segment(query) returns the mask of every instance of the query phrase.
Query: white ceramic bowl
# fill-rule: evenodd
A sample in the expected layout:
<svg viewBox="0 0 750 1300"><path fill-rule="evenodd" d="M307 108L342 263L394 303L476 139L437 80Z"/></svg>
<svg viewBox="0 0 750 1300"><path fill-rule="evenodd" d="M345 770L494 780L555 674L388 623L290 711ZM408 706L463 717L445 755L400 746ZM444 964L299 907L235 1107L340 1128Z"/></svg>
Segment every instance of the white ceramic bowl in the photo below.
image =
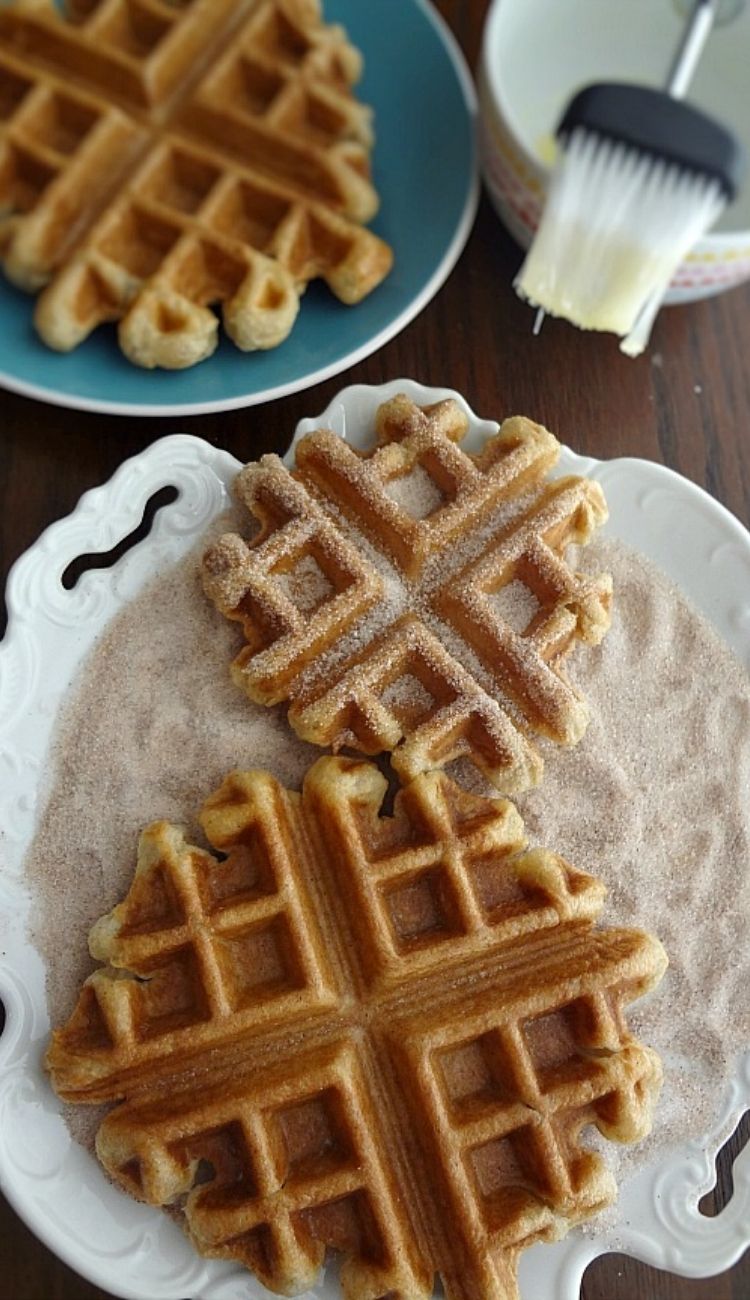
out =
<svg viewBox="0 0 750 1300"><path fill-rule="evenodd" d="M591 81L620 80L662 86L684 22L685 0L527 0L493 0L487 19L478 74L483 172L490 197L504 224L524 248L530 243L544 204L554 153L554 129L563 109L578 88ZM747 111L750 58L750 6L748 2L736 18L715 28L710 37L688 98L734 130L750 155L750 115ZM676 272L665 302L685 302L715 294L750 279L750 180L733 204L726 209L716 229L698 243Z"/></svg>

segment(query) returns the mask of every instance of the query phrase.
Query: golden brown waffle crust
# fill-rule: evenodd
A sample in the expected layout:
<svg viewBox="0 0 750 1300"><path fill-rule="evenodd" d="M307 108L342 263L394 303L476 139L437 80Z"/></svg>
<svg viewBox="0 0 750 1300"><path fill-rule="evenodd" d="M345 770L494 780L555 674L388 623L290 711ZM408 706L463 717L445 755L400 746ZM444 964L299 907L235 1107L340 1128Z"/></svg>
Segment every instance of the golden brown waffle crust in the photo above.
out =
<svg viewBox="0 0 750 1300"><path fill-rule="evenodd" d="M512 794L537 783L542 767L537 735L568 746L582 738L589 717L586 702L565 674L564 661L576 642L596 646L609 626L612 595L610 575L589 576L573 571L564 559L569 545L584 546L608 515L600 485L583 478L550 479L560 445L546 429L520 416L506 420L478 454L461 448L469 422L453 398L422 409L401 395L379 408L373 447L360 453L328 429L320 429L298 442L293 471L272 455L242 469L234 490L256 525L254 536L226 535L210 547L202 562L205 591L224 615L240 623L247 643L232 665L232 676L254 701L268 705L287 700L289 721L302 739L337 751L347 746L372 755L386 750L403 780L466 757L500 790ZM516 586L530 594L536 609L516 628L498 604ZM411 483L412 504L402 498Z"/></svg>
<svg viewBox="0 0 750 1300"><path fill-rule="evenodd" d="M0 80L3 114L0 123L0 260L9 279L30 293L43 289L34 315L39 334L50 347L69 352L104 321L118 321L119 342L128 359L143 367L185 368L212 354L219 340L218 304L226 333L239 348L249 351L275 347L290 334L309 280L321 276L343 304L357 304L386 277L394 260L389 246L363 227L376 213L379 199L371 178L372 112L353 95L363 62L340 26L325 23L317 0L88 0L68 5L68 22L49 0L13 0L0 8Z"/></svg>
<svg viewBox="0 0 750 1300"><path fill-rule="evenodd" d="M324 757L309 770L301 796L288 792L266 772L233 772L205 805L200 821L214 852L190 845L176 827L157 822L143 833L135 879L127 898L92 929L91 953L110 963L87 980L72 1018L52 1038L46 1061L59 1094L72 1101L119 1101L98 1130L97 1151L107 1170L127 1191L155 1205L184 1200L187 1229L201 1252L242 1261L271 1289L290 1295L313 1285L328 1246L342 1252L344 1297L430 1297L437 1272L450 1300L514 1300L517 1256L529 1243L554 1239L610 1202L616 1188L601 1159L580 1138L588 1124L615 1141L635 1141L647 1133L661 1078L661 1063L627 1029L625 1006L659 982L667 961L658 941L638 931L597 929L605 888L552 853L526 847L520 816L507 800L472 797L439 771L422 775L399 791L392 817L381 813L387 782L374 764Z"/></svg>

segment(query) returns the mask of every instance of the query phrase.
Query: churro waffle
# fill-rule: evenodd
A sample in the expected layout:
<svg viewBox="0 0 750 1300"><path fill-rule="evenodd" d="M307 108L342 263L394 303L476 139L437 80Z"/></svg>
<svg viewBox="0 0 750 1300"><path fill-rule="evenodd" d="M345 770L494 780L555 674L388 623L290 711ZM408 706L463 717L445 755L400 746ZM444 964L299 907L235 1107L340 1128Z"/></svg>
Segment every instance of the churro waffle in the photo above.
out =
<svg viewBox="0 0 750 1300"><path fill-rule="evenodd" d="M548 431L518 416L506 421L479 454L466 453L459 445L467 430L467 417L453 399L420 409L402 395L379 408L375 449L362 454L324 428L300 440L292 473L273 455L244 467L236 482L236 494L261 528L248 542L235 534L220 538L203 559L205 590L225 615L241 623L247 643L233 664L233 677L254 700L267 705L288 700L290 723L303 739L338 750L348 746L370 754L392 750L394 766L404 779L467 756L497 788L513 793L536 782L542 761L530 738L534 732L566 745L579 740L588 721L587 705L563 673L563 659L577 640L596 645L608 627L612 585L607 574L591 578L571 571L563 559L568 545L585 543L607 514L600 486L581 478L547 479L560 447Z"/></svg>
<svg viewBox="0 0 750 1300"><path fill-rule="evenodd" d="M323 23L318 0L70 0L66 21L48 0L16 0L0 9L0 253L7 276L29 292L45 287L37 304L36 325L45 343L64 352L75 347L103 321L119 321L120 346L133 363L182 369L209 356L218 342L218 320L211 306L221 304L225 330L245 350L274 347L287 337L297 316L300 296L311 279L320 276L344 303L356 303L382 281L393 261L389 247L362 226L375 214L378 199L370 177L371 113L351 92L361 70L361 58L340 27Z"/></svg>
<svg viewBox="0 0 750 1300"><path fill-rule="evenodd" d="M291 1295L313 1285L328 1247L342 1253L341 1285L349 1300L429 1298L437 1272L450 1300L512 1300L519 1251L536 1241L554 1239L613 1199L613 1180L581 1135L588 1124L620 1142L645 1136L661 1075L658 1058L629 1035L623 1007L658 982L666 962L659 942L635 930L596 930L604 887L547 851L524 849L522 824L512 804L470 796L438 771L419 777L397 796L394 817L380 815L386 780L371 763L328 757L311 768L301 796L288 793L265 772L233 773L207 802L200 820L220 858L186 843L181 833L162 822L144 832L135 881L126 899L91 932L91 952L111 964L88 979L69 1024L54 1034L46 1059L57 1091L71 1101L119 1101L101 1125L96 1146L105 1168L130 1193L155 1205L180 1201L191 1237L202 1253L239 1260L275 1291Z"/></svg>

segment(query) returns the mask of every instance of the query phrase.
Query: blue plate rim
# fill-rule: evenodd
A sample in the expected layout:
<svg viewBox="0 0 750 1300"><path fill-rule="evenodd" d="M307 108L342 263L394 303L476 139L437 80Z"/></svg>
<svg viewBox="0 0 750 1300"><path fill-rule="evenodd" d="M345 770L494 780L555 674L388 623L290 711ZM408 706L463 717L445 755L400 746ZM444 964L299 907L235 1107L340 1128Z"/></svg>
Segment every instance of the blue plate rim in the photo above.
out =
<svg viewBox="0 0 750 1300"><path fill-rule="evenodd" d="M201 402L158 404L135 401L131 403L77 395L21 379L0 368L0 387L23 396L68 409L127 416L168 418L199 415L246 408L276 400L310 388L348 369L379 350L416 318L444 284L457 262L466 244L477 214L481 188L476 130L472 130L472 149L468 185L463 208L453 236L440 261L423 287L386 326L358 347L326 365L287 382L244 394ZM431 0L411 0L433 26L447 52L463 97L469 121L475 128L478 118L478 103L475 85L463 52L454 34Z"/></svg>

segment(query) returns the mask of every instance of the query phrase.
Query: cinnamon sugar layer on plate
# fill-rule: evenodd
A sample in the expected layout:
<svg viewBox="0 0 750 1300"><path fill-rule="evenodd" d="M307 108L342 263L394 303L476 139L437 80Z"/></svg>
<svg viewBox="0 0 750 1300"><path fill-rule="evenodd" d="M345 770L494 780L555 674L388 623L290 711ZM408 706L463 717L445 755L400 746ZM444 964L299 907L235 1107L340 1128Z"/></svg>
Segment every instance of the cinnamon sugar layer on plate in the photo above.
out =
<svg viewBox="0 0 750 1300"><path fill-rule="evenodd" d="M673 1144L704 1133L715 1116L733 1057L750 1042L746 928L750 905L750 687L741 668L713 630L654 565L618 542L594 542L586 563L612 572L617 598L611 631L597 655L572 656L571 673L590 702L592 724L578 748L556 751L542 788L518 800L530 837L604 880L609 889L608 922L642 926L660 935L671 960L660 992L641 1005L632 1020L634 1032L655 1047L664 1061L666 1078L652 1136L634 1152L613 1152L622 1177ZM193 812L233 766L265 766L286 785L299 788L304 773L320 752L296 738L278 711L252 704L237 691L224 671L240 639L230 624L217 621L199 586L198 553L156 579L110 624L88 659L62 717L46 775L46 805L26 866L35 901L31 935L49 967L48 998L52 1021L65 1019L90 965L85 938L95 919L118 901L130 879L137 835L147 822L163 818L185 823L191 840L201 836Z"/></svg>

